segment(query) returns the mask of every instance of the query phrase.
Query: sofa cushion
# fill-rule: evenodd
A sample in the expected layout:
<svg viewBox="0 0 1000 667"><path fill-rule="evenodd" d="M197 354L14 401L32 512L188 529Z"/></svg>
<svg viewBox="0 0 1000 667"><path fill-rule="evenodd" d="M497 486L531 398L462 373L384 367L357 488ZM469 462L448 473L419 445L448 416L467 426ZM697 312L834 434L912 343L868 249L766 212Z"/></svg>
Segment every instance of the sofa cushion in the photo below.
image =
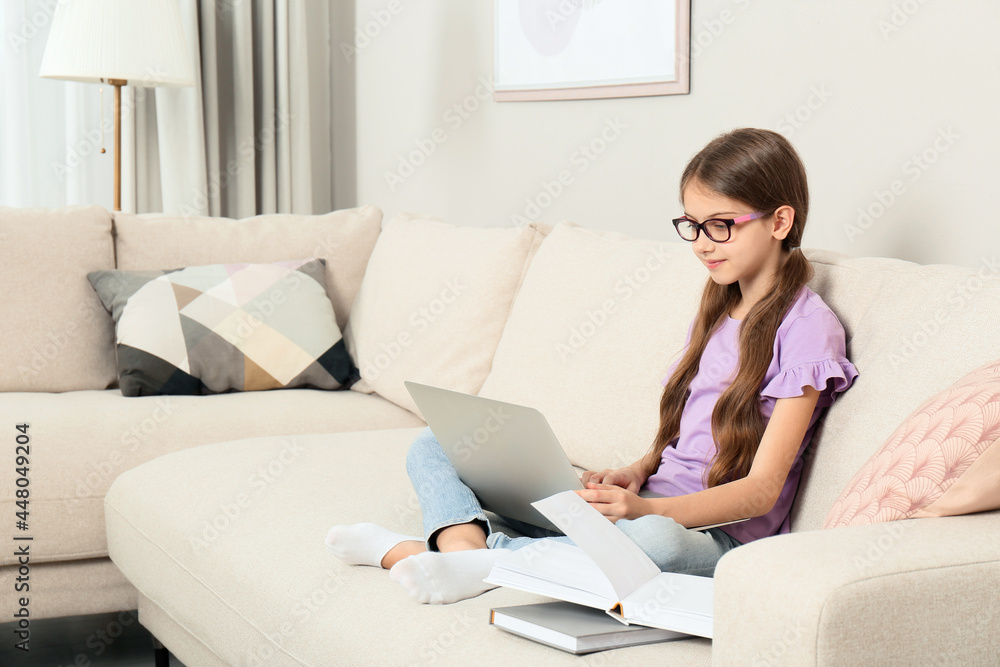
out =
<svg viewBox="0 0 1000 667"><path fill-rule="evenodd" d="M857 382L828 410L815 435L814 446L807 450L805 467L792 514L792 530L821 528L836 499L865 461L871 457L914 408L970 372L996 359L1000 344L1000 269L995 257L985 259L977 266L921 265L891 258L854 258L826 251L806 251L817 273L810 285L837 314L848 334L848 355L860 373Z"/></svg>
<svg viewBox="0 0 1000 667"><path fill-rule="evenodd" d="M324 549L325 536L333 524L372 521L405 535L420 535L422 516L405 472L406 451L420 428L294 437L294 460L289 439L265 438L208 445L164 456L121 475L108 493L106 504L109 548L112 559L140 591L140 616L170 624L161 635L174 638L187 628L194 650L179 642L168 647L182 662L199 656L199 646L209 648L223 665L339 665L477 664L580 665L580 658L491 627L488 620L491 607L543 601L541 597L509 589L495 589L475 598L448 605L419 605L380 568L345 565ZM711 640L697 638L614 650L614 665L692 664L710 664ZM255 496L248 478L284 459L288 461L265 489ZM151 620L150 631L161 636L160 626ZM145 614L146 599L157 613Z"/></svg>
<svg viewBox="0 0 1000 667"><path fill-rule="evenodd" d="M420 418L380 397L347 391L330 392L305 389L198 396L125 397L116 389L55 394L43 393L10 393L3 395L4 413L29 423L32 440L31 497L32 562L101 557L107 554L102 503L108 488L120 473L164 454L202 444L238 438L267 435L276 436L422 426ZM0 512L14 516L14 466L0 466ZM275 471L264 468L256 477L243 480L251 492L264 491ZM0 555L0 565L17 561L11 549ZM331 472L330 484L346 474L343 469Z"/></svg>
<svg viewBox="0 0 1000 667"><path fill-rule="evenodd" d="M0 301L0 357L0 391L64 391L107 388L115 382L115 365L112 324L85 278L89 271L114 268L111 214L99 206L73 206L63 208L0 208L0 283L3 287L3 297Z"/></svg>
<svg viewBox="0 0 1000 667"><path fill-rule="evenodd" d="M591 469L625 466L642 456L651 444L658 426L661 379L682 350L689 322L693 319L707 274L686 242L641 240L611 232L590 230L563 221L545 239L532 261L500 342L489 375L479 394L536 408L544 414L573 463Z"/></svg>
<svg viewBox="0 0 1000 667"><path fill-rule="evenodd" d="M827 516L824 528L875 523L915 517L950 515L1000 508L1000 466L997 459L1000 444L1000 359L978 369L929 399L908 416L876 453L861 467L839 496Z"/></svg>
<svg viewBox="0 0 1000 667"><path fill-rule="evenodd" d="M190 217L162 214L135 215L115 212L117 268L127 270L157 270L210 264L263 263L313 257L326 259L327 288L340 328L344 328L371 252L380 231L382 214L378 208L369 206L310 216L285 214L265 215L242 219Z"/></svg>
<svg viewBox="0 0 1000 667"><path fill-rule="evenodd" d="M516 292L534 249L546 231L535 224L519 228L458 227L433 218L402 214L387 223L373 251L344 336L351 356L360 370L361 379L351 390L376 393L416 413L417 409L402 381L411 380L467 393L478 392L489 371L493 356Z"/></svg>
<svg viewBox="0 0 1000 667"><path fill-rule="evenodd" d="M115 321L119 382L123 395L202 394L301 387L336 389L347 383L355 371L347 353L325 286L325 268L323 259L307 259L265 264L219 264L164 271L100 271L87 275Z"/></svg>

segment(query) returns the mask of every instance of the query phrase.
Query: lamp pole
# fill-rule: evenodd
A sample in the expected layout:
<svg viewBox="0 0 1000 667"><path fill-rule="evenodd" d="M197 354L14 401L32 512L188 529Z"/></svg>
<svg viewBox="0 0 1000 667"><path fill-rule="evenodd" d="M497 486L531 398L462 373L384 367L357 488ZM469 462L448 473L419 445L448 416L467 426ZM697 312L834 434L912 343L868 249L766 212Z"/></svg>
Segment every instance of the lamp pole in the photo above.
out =
<svg viewBox="0 0 1000 667"><path fill-rule="evenodd" d="M121 211L121 116L121 87L127 84L127 80L123 79L108 79L108 83L114 87L114 211Z"/></svg>

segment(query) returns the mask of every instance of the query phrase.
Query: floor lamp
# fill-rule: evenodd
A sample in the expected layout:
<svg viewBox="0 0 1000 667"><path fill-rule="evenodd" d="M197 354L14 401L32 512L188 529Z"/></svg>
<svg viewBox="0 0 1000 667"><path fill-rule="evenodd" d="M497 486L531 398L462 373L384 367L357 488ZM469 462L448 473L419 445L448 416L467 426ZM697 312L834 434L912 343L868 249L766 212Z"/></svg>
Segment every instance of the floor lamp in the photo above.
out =
<svg viewBox="0 0 1000 667"><path fill-rule="evenodd" d="M114 211L121 211L121 87L127 84L142 87L194 85L191 62L182 26L178 0L61 0L57 5L39 73L41 77L108 84L114 87Z"/></svg>

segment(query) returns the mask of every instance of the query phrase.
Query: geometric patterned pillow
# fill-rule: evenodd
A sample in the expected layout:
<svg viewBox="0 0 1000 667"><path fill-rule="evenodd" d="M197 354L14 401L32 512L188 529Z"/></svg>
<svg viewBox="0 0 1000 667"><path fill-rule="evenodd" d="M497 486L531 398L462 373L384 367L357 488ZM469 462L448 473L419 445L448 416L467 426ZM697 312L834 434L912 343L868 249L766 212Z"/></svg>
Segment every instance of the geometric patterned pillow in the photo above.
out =
<svg viewBox="0 0 1000 667"><path fill-rule="evenodd" d="M879 523L900 519L945 516L1000 509L1000 359L978 368L929 399L906 418L877 452L868 460L848 483L827 515L823 528Z"/></svg>
<svg viewBox="0 0 1000 667"><path fill-rule="evenodd" d="M304 259L266 264L237 264L198 266L166 271L135 271L105 270L88 273L89 280L115 321L119 385L124 396L168 394L191 395L297 387L336 389L351 385L359 377L345 347L325 285L325 260Z"/></svg>

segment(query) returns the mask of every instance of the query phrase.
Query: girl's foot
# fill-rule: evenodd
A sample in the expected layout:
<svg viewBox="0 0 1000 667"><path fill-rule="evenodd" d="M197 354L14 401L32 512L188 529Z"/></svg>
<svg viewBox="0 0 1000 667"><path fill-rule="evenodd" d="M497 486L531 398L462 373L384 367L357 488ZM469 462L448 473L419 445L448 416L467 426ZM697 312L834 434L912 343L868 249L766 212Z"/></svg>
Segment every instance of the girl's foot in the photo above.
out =
<svg viewBox="0 0 1000 667"><path fill-rule="evenodd" d="M425 542L412 539L400 542L386 553L380 563L382 568L386 569L390 569L403 559L426 552L427 550Z"/></svg>
<svg viewBox="0 0 1000 667"><path fill-rule="evenodd" d="M497 559L511 550L505 549L478 549L445 553L435 552L423 552L401 560L390 569L390 577L406 589L409 595L419 602L427 604L446 604L473 597L497 587L482 581L489 573Z"/></svg>
<svg viewBox="0 0 1000 667"><path fill-rule="evenodd" d="M401 535L373 523L360 523L358 524L333 526L328 533L325 544L328 550L347 564L389 568L401 559L425 551L425 546L421 538Z"/></svg>

